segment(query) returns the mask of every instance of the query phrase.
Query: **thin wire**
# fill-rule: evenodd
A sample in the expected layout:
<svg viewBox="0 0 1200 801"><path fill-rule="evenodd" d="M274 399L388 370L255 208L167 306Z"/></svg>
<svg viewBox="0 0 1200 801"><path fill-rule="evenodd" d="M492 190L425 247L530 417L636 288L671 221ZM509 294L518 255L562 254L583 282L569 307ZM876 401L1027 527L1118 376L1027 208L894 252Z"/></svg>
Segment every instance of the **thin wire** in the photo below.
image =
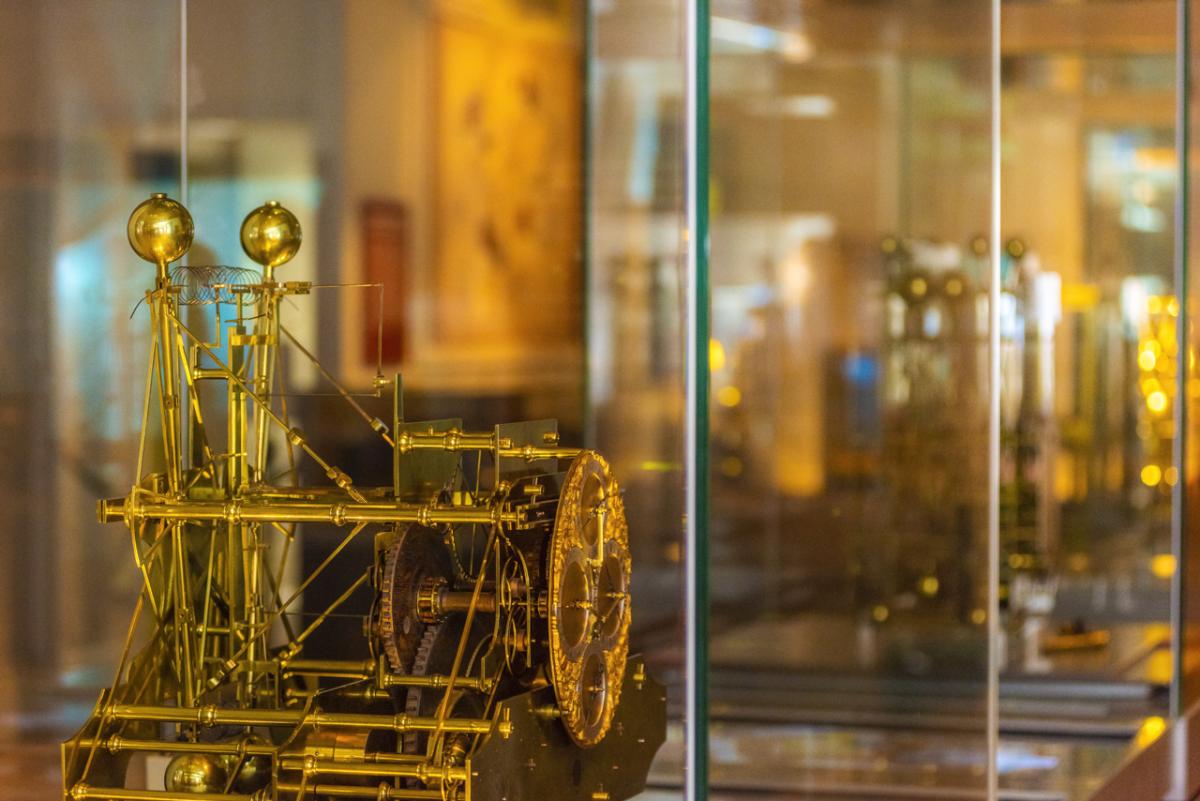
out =
<svg viewBox="0 0 1200 801"><path fill-rule="evenodd" d="M395 443L391 436L386 431L376 427L376 423L382 423L378 419L373 417L359 404L353 399L351 395L305 346L280 322L278 328L291 342L317 369L321 374L337 391L363 420L367 422L368 426L380 436L389 446L394 447Z"/></svg>
<svg viewBox="0 0 1200 801"><path fill-rule="evenodd" d="M189 204L188 145L188 42L188 0L179 0L179 39L180 61L179 69L180 123L180 200L185 207Z"/></svg>

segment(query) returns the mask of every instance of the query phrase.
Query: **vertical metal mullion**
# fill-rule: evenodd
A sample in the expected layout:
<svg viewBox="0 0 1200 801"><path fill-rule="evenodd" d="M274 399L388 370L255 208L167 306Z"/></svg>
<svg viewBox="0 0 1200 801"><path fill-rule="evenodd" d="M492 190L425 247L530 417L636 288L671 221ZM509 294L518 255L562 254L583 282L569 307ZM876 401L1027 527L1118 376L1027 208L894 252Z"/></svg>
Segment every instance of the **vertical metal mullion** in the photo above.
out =
<svg viewBox="0 0 1200 801"><path fill-rule="evenodd" d="M685 580L685 791L688 801L704 801L707 797L708 769L707 695L708 691L707 630L708 586L708 405L709 387L708 364L709 318L708 277L708 62L710 11L708 0L685 2L686 136L685 222L687 329L686 361Z"/></svg>
<svg viewBox="0 0 1200 801"><path fill-rule="evenodd" d="M1186 469L1188 350L1188 266L1189 164L1188 153L1190 125L1188 108L1190 72L1188 62L1189 52L1190 0L1177 0L1176 18L1175 109L1175 147L1177 163L1177 186L1174 207L1174 293L1179 305L1176 327L1179 367L1176 372L1176 400L1173 412L1176 433L1172 445L1172 458L1178 477L1172 493L1171 522L1171 549L1176 561L1171 586L1170 619L1173 648L1173 673L1170 691L1169 716L1177 719L1184 710L1184 666L1185 636L1184 604L1186 561L1186 498L1189 479Z"/></svg>
<svg viewBox="0 0 1200 801"><path fill-rule="evenodd" d="M988 451L987 567L988 579L986 710L986 737L987 747L986 796L989 801L998 799L999 699L999 652L1001 635L999 613L1000 509L1000 386L1001 375L999 313L1001 293L1001 0L990 0L990 164L991 186L990 224L989 328Z"/></svg>

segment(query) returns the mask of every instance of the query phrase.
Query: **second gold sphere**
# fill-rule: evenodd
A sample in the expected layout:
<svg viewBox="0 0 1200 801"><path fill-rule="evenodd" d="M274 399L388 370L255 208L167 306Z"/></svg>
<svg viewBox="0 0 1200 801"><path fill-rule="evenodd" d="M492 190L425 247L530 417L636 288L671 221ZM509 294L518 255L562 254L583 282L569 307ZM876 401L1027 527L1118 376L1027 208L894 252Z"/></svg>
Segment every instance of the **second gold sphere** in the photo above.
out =
<svg viewBox="0 0 1200 801"><path fill-rule="evenodd" d="M298 251L302 240L302 229L295 215L275 201L270 201L247 214L241 228L240 237L243 250L252 260L266 268L274 268L292 259Z"/></svg>

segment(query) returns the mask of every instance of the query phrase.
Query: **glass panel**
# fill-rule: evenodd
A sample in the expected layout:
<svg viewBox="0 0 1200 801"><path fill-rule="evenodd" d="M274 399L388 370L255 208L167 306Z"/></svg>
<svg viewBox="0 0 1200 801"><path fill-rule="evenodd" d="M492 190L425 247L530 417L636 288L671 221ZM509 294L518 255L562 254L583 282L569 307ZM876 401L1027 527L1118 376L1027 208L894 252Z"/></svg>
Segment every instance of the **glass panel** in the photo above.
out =
<svg viewBox="0 0 1200 801"><path fill-rule="evenodd" d="M604 742L585 752L562 735L493 738L492 746L570 749L570 760L537 752L503 760L496 770L552 765L586 797L625 798L639 790L666 716L663 683L679 678L680 523L682 516L681 242L682 80L680 6L659 9L659 30L627 38L645 19L617 3L603 6L596 21L574 0L431 2L288 0L213 0L189 6L185 186L181 187L177 4L17 3L0 10L0 97L7 102L0 122L1 222L6 233L5 277L33 311L5 318L4 370L27 382L4 394L0 426L32 462L6 462L5 506L23 510L4 522L3 545L18 557L0 565L0 588L22 603L0 606L8 639L0 655L23 679L0 688L4 749L35 729L44 741L16 753L24 773L35 765L45 798L58 793L58 741L76 730L116 668L140 577L126 536L93 523L96 496L123 496L134 481L149 338L144 296L155 272L129 252L124 224L135 204L156 189L186 201L196 224L195 243L175 276L193 296L225 300L180 308L183 323L213 350L186 354L199 388L179 392L184 416L203 405L205 438L190 424L183 438L197 468L185 502L314 503L339 495L323 465L288 453L299 438L383 506L407 488L428 508L473 508L510 489L533 523L505 540L501 579L472 566L496 525L445 524L435 543L453 582L476 577L497 617L520 605L526 614L482 635L511 678L498 693L539 692L539 716L553 707L578 741L599 724L575 711L619 710ZM394 658L367 645L385 626L372 583L403 561L377 525L341 548L348 529L306 520L297 529L257 527L244 516L225 567L261 577L257 598L270 615L293 593L300 598L262 638L270 646L303 640L302 671L347 670L363 691L321 678L321 709L425 716L459 640L441 637L465 601L448 585L421 596L438 608L402 672L432 672L429 684L379 693L361 665ZM620 481L569 495L576 454L462 457L426 487L380 439L381 425L394 434L398 421L453 418L505 448L597 447ZM244 215L271 199L297 216L304 233L298 257L275 268L279 282L312 282L281 301L277 383L258 377L265 303L262 289L211 286L259 280L239 241ZM194 653L198 672L219 680L235 638L254 624L236 619L238 580L188 599L173 596L159 634L182 641L196 622L210 638ZM295 431L241 444L233 438L238 408L220 366L239 354L253 360L256 392L272 387L271 409ZM568 552L586 595L540 606L556 571L546 540L568 503L577 504L581 556ZM587 642L573 689L582 703L569 704L554 668L519 662L555 653L549 627L566 637L580 618ZM617 665L627 588L620 547L620 504L625 503L633 565L631 654L646 653L649 671L632 655L615 680L592 671L594 660ZM279 682L248 704L249 677L219 699L262 709L315 696L314 681ZM155 753L124 773L131 786L163 789L168 758ZM40 716L35 676L53 677L46 694L71 703ZM362 736L356 748L411 748L414 741ZM261 462L238 491L234 467L246 459ZM670 763L653 774L657 788L681 783ZM199 523L189 541L217 542L214 523ZM184 572L204 564L171 538ZM236 674L274 673L259 660L240 665ZM393 406L392 378L403 375L404 406ZM583 153L590 142L597 167L587 174ZM18 769L0 760L0 784ZM481 664L470 650L464 674Z"/></svg>
<svg viewBox="0 0 1200 801"><path fill-rule="evenodd" d="M646 799L682 798L682 732L680 707L683 691L683 518L686 471L684 456L684 385L686 326L690 324L685 305L685 160L695 156L686 151L684 32L686 0L643 3L622 1L594 4L590 67L587 310L589 439L610 456L619 475L623 476L633 551L635 611L631 649L646 652L652 675L668 685L672 709L668 743L655 763Z"/></svg>
<svg viewBox="0 0 1200 801"><path fill-rule="evenodd" d="M1180 646L1176 654L1178 677L1178 713L1194 712L1200 699L1200 551L1200 395L1200 371L1197 366L1197 352L1200 347L1200 275L1199 271L1200 219L1197 192L1200 188L1200 150L1197 146L1200 129L1200 61L1200 29L1196 22L1200 9L1190 0L1185 4L1191 25L1186 40L1187 50L1184 55L1188 76L1187 90L1183 97L1188 124L1181 175L1186 182L1186 216L1182 233L1186 235L1185 287L1183 291L1186 309L1185 347L1186 353L1184 420L1186 424L1184 446L1184 511L1178 549L1180 589L1178 623ZM1193 758L1189 763L1186 789L1194 793L1200 786L1200 764Z"/></svg>
<svg viewBox="0 0 1200 801"><path fill-rule="evenodd" d="M1173 456L1179 363L1176 336L1179 309L1174 278L1174 207L1178 183L1175 147L1175 3L1164 2L1004 5L1002 230L1003 234L1001 567L1003 609L1002 730L1047 738L1069 735L1107 746L1110 757L1088 765L1083 790L1104 780L1131 748L1142 748L1162 732L1172 674L1170 591L1176 560L1172 552L1172 503L1180 472Z"/></svg>
<svg viewBox="0 0 1200 801"><path fill-rule="evenodd" d="M125 230L129 210L152 191L178 191L178 16L175 4L98 0L79 2L18 1L0 4L0 248L5 309L0 315L0 438L6 453L0 464L0 595L0 676L0 752L5 754L0 782L31 797L50 798L60 793L58 741L92 708L96 687L111 680L140 581L130 566L128 537L95 521L95 499L128 491L139 432L148 325L144 317L130 319L154 270L130 255Z"/></svg>
<svg viewBox="0 0 1200 801"><path fill-rule="evenodd" d="M712 428L712 779L716 794L745 790L884 798L920 791L932 796L969 797L985 792L989 757L986 736L988 552L988 294L990 275L986 238L991 218L991 6L990 2L856 4L715 1L712 20Z"/></svg>

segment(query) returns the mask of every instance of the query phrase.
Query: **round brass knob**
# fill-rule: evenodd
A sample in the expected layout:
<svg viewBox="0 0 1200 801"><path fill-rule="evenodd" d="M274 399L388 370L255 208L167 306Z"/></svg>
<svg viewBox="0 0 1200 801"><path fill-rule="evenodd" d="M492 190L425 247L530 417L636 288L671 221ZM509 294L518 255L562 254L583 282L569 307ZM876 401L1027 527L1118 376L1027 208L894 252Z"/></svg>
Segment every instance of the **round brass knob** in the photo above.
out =
<svg viewBox="0 0 1200 801"><path fill-rule="evenodd" d="M284 264L295 256L303 240L301 227L295 215L275 201L269 201L248 214L243 222L240 234L243 250L252 260L268 269Z"/></svg>
<svg viewBox="0 0 1200 801"><path fill-rule="evenodd" d="M130 216L127 227L127 234L130 245L140 258L157 265L164 266L182 257L191 246L194 235L193 221L189 212L182 204L162 193L156 193L136 207Z"/></svg>

